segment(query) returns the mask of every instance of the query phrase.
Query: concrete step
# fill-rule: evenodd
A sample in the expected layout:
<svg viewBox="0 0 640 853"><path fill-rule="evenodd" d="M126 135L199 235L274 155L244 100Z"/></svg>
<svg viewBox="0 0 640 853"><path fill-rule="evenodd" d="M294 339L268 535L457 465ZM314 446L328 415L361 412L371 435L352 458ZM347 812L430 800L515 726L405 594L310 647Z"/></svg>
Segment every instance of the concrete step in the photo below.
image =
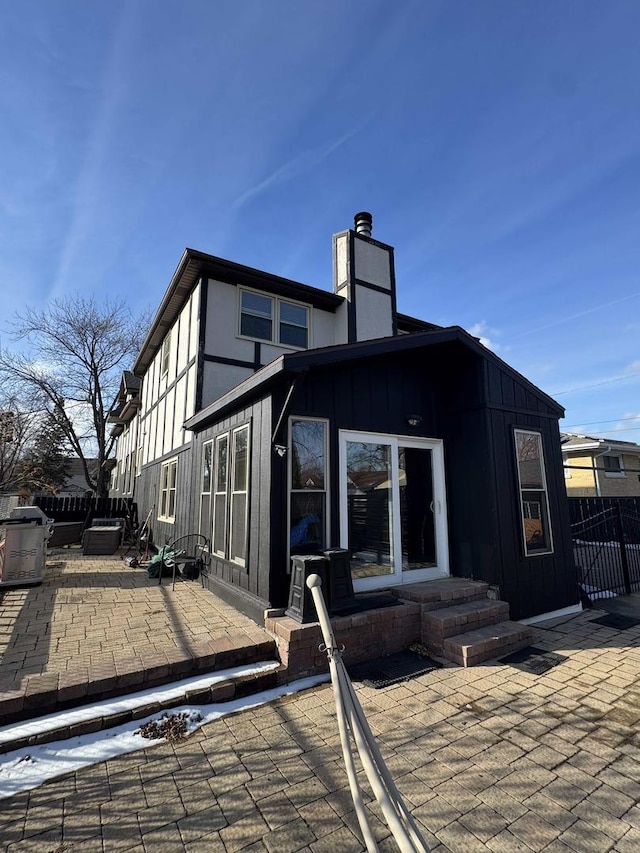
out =
<svg viewBox="0 0 640 853"><path fill-rule="evenodd" d="M92 733L146 718L183 705L195 706L224 702L263 691L276 686L282 666L279 661L261 661L213 673L193 677L159 687L116 697L7 726L0 728L0 754L19 749Z"/></svg>
<svg viewBox="0 0 640 853"><path fill-rule="evenodd" d="M527 646L533 641L535 634L532 628L513 621L504 621L444 639L443 646L443 654L448 660L465 667L473 666L493 658L504 656Z"/></svg>
<svg viewBox="0 0 640 853"><path fill-rule="evenodd" d="M469 601L440 609L424 612L422 619L422 643L428 647L431 651L437 654L442 651L444 640L450 637L505 621L509 619L509 606L507 602L486 599Z"/></svg>
<svg viewBox="0 0 640 853"><path fill-rule="evenodd" d="M404 585L389 591L402 600L420 603L423 613L472 601L486 599L489 587L488 583L476 581L470 579L449 577L415 584Z"/></svg>

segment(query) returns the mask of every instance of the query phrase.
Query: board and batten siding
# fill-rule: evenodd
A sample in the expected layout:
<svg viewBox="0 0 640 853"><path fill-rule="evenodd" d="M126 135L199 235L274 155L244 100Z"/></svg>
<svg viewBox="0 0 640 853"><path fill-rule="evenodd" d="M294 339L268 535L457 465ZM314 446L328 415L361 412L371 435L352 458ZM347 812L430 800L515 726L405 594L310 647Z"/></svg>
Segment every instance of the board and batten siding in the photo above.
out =
<svg viewBox="0 0 640 853"><path fill-rule="evenodd" d="M499 561L491 571L503 597L511 603L511 617L518 619L575 605L579 598L570 536L568 504L563 470L558 413L542 396L535 393L527 383L493 363L485 362L487 406L485 417L487 434L487 446L491 452L494 481L490 501L494 506L495 529L493 534L500 545ZM526 556L524 548L514 429L529 430L540 433L542 438L553 549L553 553Z"/></svg>
<svg viewBox="0 0 640 853"><path fill-rule="evenodd" d="M271 398L267 396L241 409L199 433L195 437L194 444L192 485L196 498L192 506L192 518L193 530L198 532L203 458L203 445L212 439L215 445L215 438L245 424L249 425L250 443L246 565L242 566L213 554L205 583L209 583L211 590L256 621L262 624L264 610L271 605L270 594L270 567L272 518L271 505L271 466L272 462L271 437L273 428ZM210 539L213 532L209 531L199 531Z"/></svg>

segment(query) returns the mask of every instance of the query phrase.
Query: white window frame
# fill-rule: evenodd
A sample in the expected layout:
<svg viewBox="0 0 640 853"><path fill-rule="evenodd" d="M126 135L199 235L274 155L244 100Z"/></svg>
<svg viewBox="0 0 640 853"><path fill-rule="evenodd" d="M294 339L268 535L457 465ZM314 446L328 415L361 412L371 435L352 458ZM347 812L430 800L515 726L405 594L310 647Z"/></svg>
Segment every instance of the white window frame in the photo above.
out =
<svg viewBox="0 0 640 853"><path fill-rule="evenodd" d="M223 558L227 557L228 533L229 501L229 455L230 437L228 431L217 436L215 440L212 470L213 479L212 484L212 552L218 556ZM224 497L225 502L222 527L223 537L223 549L216 548L216 524L217 510L216 503ZM224 486L224 490L218 488L219 449L223 442L226 442L227 464Z"/></svg>
<svg viewBox="0 0 640 853"><path fill-rule="evenodd" d="M212 534L213 490L214 460L213 455L214 451L212 439L203 443L202 448L201 487L200 491L199 514L199 532L210 540ZM205 497L209 497L209 522L208 529L202 530L202 523L203 513L202 508ZM205 475L207 471L206 460L209 455L209 489L205 491Z"/></svg>
<svg viewBox="0 0 640 853"><path fill-rule="evenodd" d="M160 365L160 376L161 378L167 375L169 371L171 344L172 331L170 328L162 342Z"/></svg>
<svg viewBox="0 0 640 853"><path fill-rule="evenodd" d="M290 547L291 519L291 498L293 494L303 493L308 490L292 489L293 441L293 422L305 421L324 424L324 489L317 489L309 490L315 493L322 493L325 497L324 513L325 517L325 528L324 532L326 549L329 547L330 540L330 446L329 435L330 423L328 419L294 415L289 417L288 432L288 443L287 492L288 496L287 505L287 572L291 572Z"/></svg>
<svg viewBox="0 0 640 853"><path fill-rule="evenodd" d="M546 467L543 436L539 430L523 428L514 428L514 455L516 467L518 488L518 510L521 522L522 540L525 558L533 558L554 553L553 530L549 505L548 487L546 475ZM548 549L528 552L525 522L526 515L525 510L525 503L529 504L532 502L523 500L523 492L529 493L534 492L539 494L542 511L542 523L545 519L544 509L546 509L547 532L549 545ZM538 437L539 455L542 479L542 488L523 487L520 474L520 463L518 457L518 447L517 438L518 434L527 435L534 435Z"/></svg>
<svg viewBox="0 0 640 853"><path fill-rule="evenodd" d="M228 512L229 518L227 542L227 549L230 561L245 568L248 549L248 518L249 508L248 503L250 483L250 466L251 456L249 424L244 424L231 430L230 443L229 486L229 503ZM244 495L244 527L243 542L244 557L231 557L231 544L234 520L235 504L234 497ZM245 430L247 435L246 452L246 468L244 488L236 489L235 479L236 469L236 445L235 441L237 434Z"/></svg>
<svg viewBox="0 0 640 853"><path fill-rule="evenodd" d="M347 480L347 444L351 442L382 443L390 448L392 492L391 508L392 518L390 528L392 537L391 554L393 561L393 573L369 578L353 578L355 593L391 585L420 582L449 576L449 565L447 503L444 469L444 449L442 440L422 437L340 430L338 437L340 484L340 542L342 548L349 549L348 487ZM432 453L433 501L434 525L436 544L436 567L407 571L403 570L402 562L398 451L400 447L428 450Z"/></svg>
<svg viewBox="0 0 640 853"><path fill-rule="evenodd" d="M159 503L158 520L168 523L175 523L175 510L177 502L177 472L178 458L175 457L162 463L160 471ZM172 494L173 492L173 514L170 514ZM170 484L173 478L173 485Z"/></svg>
<svg viewBox="0 0 640 853"><path fill-rule="evenodd" d="M306 350L312 347L311 335L312 325L312 305L295 300L281 297L244 287L238 287L238 315L237 338L254 341L294 350ZM242 334L242 315L249 312L243 312L242 293L250 293L269 300L272 306L271 317L271 339ZM307 329L307 346L299 346L281 342L280 328L282 323L281 316L281 304L289 304L306 310L307 322L306 328L294 323L286 323L286 325Z"/></svg>
<svg viewBox="0 0 640 853"><path fill-rule="evenodd" d="M626 478L626 472L624 468L624 462L622 454L616 453L608 453L602 455L603 472L605 477L614 478ZM608 458L613 458L618 459L619 469L607 470L605 460Z"/></svg>
<svg viewBox="0 0 640 853"><path fill-rule="evenodd" d="M251 484L251 432L249 423L245 423L219 435L215 439L215 448L213 457L212 476L212 538L211 551L217 556L239 566L246 567L248 551L249 511L249 499ZM245 494L244 513L245 522L243 539L244 547L244 558L231 556L231 541L234 519L234 497ZM235 489L236 457L236 446L235 439L237 434L245 430L247 434L247 452L245 489ZM224 541L224 548L216 548L216 504L223 496L225 500L223 529ZM218 488L219 447L226 441L227 451L227 465L225 485L224 491Z"/></svg>

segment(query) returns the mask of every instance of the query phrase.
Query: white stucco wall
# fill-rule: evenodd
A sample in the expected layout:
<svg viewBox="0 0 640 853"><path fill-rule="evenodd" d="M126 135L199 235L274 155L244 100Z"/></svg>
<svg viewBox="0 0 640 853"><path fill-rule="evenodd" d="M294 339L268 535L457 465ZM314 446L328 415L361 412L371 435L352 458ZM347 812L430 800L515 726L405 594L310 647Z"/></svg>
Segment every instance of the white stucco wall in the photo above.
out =
<svg viewBox="0 0 640 853"><path fill-rule="evenodd" d="M391 298L385 294L356 285L356 320L357 340L367 340L392 335L392 323Z"/></svg>
<svg viewBox="0 0 640 853"><path fill-rule="evenodd" d="M354 241L355 265L355 277L363 281L391 289L390 255L388 251L356 237Z"/></svg>

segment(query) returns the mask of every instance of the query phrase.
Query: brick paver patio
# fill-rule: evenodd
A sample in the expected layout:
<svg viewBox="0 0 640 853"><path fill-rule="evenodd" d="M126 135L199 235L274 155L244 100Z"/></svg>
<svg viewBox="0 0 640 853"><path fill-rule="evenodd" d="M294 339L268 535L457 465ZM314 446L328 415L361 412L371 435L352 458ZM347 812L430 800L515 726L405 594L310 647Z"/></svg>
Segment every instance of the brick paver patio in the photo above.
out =
<svg viewBox="0 0 640 853"><path fill-rule="evenodd" d="M83 699L116 690L131 690L171 677L177 678L194 670L211 668L212 660L233 648L269 642L268 635L249 619L193 581L178 581L173 592L170 579L164 579L162 586L148 576L146 569L128 567L119 556L84 557L77 551L63 550L49 557L42 585L24 588L6 588L0 591L0 719L20 707L38 709L40 713L55 709L56 703Z"/></svg>
<svg viewBox="0 0 640 853"><path fill-rule="evenodd" d="M540 851L547 853L636 853L640 848L640 629L616 631L592 623L600 613L593 611L539 629L536 645L566 656L566 660L539 677L508 665L495 663L471 669L449 667L383 690L357 687L368 717L396 780L434 851L454 853ZM88 851L191 851L245 851L339 853L362 850L341 758L331 688L326 686L211 723L181 743L167 743L72 774L0 803L1 851ZM381 851L396 849L372 808Z"/></svg>

